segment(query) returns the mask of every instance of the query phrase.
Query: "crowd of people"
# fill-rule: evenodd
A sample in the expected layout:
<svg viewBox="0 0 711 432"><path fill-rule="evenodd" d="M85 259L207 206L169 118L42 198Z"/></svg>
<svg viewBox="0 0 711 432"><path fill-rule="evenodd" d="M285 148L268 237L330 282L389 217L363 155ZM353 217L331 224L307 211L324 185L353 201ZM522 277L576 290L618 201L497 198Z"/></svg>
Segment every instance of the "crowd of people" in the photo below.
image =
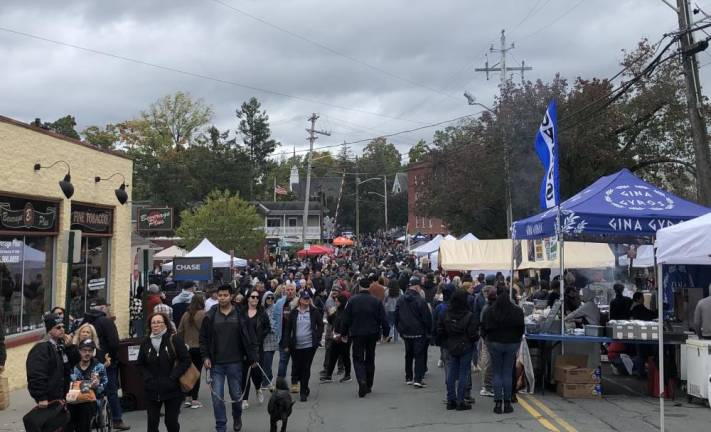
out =
<svg viewBox="0 0 711 432"><path fill-rule="evenodd" d="M361 399L373 391L376 376L375 353L378 343L400 343L404 344L403 383L415 389L427 387L428 359L434 355L446 374L446 410L470 410L475 401L472 392L472 372L482 372L482 396L493 397L495 414L512 413L516 395L515 362L524 329L523 313L509 297L510 282L500 274L474 277L464 273L454 275L430 269L428 262L419 261L401 244L376 236L362 238L358 248L342 248L333 256L302 257L279 255L265 262L255 261L234 274L231 281L218 281L199 292L195 282L183 282L177 295L154 283L131 300L131 332L143 338L136 363L144 384L147 407L147 431L157 431L162 410L167 431L178 431L181 408L200 409L200 379L186 392L179 379L193 366L206 378L212 403L216 432L228 430L227 403L231 408L233 431L242 430L242 411L249 408L250 397L261 403L276 377L290 378L291 390L301 402L308 401L314 381L323 383L356 381L357 394ZM112 320L106 316L105 301L94 304L81 323L73 323L65 333L63 310L56 308L44 317L49 337L30 352L27 369L30 394L41 407L53 400L62 400L72 380L87 381L98 398L108 398L116 431L130 428L122 420L117 395L118 333ZM74 408L71 426L78 431L89 430L86 413ZM317 348L325 348L318 381L310 376Z"/></svg>

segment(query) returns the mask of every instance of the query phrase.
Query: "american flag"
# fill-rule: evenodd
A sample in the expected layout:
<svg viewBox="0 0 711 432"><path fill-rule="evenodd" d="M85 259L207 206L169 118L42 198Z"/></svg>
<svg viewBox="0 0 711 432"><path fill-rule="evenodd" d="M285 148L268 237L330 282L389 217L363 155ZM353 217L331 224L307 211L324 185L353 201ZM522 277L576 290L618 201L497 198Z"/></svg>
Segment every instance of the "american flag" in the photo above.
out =
<svg viewBox="0 0 711 432"><path fill-rule="evenodd" d="M274 190L275 194L280 195L288 195L288 191L285 187L278 185L276 185Z"/></svg>

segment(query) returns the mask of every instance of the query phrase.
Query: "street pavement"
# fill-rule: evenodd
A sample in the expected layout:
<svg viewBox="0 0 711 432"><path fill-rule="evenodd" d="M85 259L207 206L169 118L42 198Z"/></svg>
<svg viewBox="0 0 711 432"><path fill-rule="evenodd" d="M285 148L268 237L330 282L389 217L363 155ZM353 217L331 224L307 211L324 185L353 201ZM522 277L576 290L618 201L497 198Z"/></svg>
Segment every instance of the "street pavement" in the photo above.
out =
<svg viewBox="0 0 711 432"><path fill-rule="evenodd" d="M323 359L323 349L317 353L312 371L311 394L308 403L296 402L287 430L295 432L406 431L416 432L513 431L599 432L604 431L645 432L658 430L659 419L658 400L642 396L616 395L597 400L583 399L563 399L548 391L543 395L520 395L513 414L497 415L492 412L493 399L478 396L479 376L474 374L476 402L472 411L447 411L443 402L445 391L443 370L436 367L437 348L430 350L429 373L426 379L428 388L416 389L404 384L403 357L403 344L382 344L376 348L376 375L373 393L358 399L356 382L319 384L318 375ZM711 409L699 404L688 404L684 398L666 402L666 430L687 432L708 431L711 423ZM180 417L181 431L208 431L214 428L209 392L203 380L200 399L206 406L200 409L183 409ZM10 409L0 412L0 431L23 431L21 416L33 406L25 390L12 392ZM269 431L269 424L266 402L260 406L253 393L249 407L243 414L244 432ZM129 412L124 415L125 422L131 425L133 431L145 431L146 412Z"/></svg>

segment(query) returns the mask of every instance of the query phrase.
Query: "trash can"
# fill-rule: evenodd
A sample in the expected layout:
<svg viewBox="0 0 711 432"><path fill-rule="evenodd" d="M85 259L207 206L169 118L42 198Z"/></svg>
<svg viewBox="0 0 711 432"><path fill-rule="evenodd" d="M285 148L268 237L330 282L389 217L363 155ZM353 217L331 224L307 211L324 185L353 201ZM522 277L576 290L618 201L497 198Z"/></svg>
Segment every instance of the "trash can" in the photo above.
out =
<svg viewBox="0 0 711 432"><path fill-rule="evenodd" d="M122 392L121 401L122 408L127 411L142 410L146 410L146 402L143 381L136 365L139 351L143 338L128 338L120 341L119 350L119 368L121 388Z"/></svg>

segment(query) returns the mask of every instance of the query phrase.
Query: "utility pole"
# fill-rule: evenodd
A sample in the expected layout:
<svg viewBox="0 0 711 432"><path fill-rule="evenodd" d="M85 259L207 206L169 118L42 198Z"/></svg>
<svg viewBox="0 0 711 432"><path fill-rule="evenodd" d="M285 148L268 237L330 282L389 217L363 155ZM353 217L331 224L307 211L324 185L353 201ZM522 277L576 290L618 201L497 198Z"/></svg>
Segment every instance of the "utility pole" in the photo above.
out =
<svg viewBox="0 0 711 432"><path fill-rule="evenodd" d="M359 193L360 177L358 176L355 180L355 197L356 229L356 238L359 245L359 238L360 240L359 233Z"/></svg>
<svg viewBox="0 0 711 432"><path fill-rule="evenodd" d="M388 208L387 179L386 175L383 175L384 195L384 201L385 209L384 207L385 217L385 231L387 234L388 230Z"/></svg>
<svg viewBox="0 0 711 432"><path fill-rule="evenodd" d="M711 154L707 140L707 128L702 115L702 97L697 60L695 52L690 52L694 47L694 38L691 30L692 24L688 0L676 0L677 6L676 11L678 16L683 64L683 69L685 77L687 106L693 139L695 157L697 188L697 197L700 203L707 206L711 205Z"/></svg>
<svg viewBox="0 0 711 432"><path fill-rule="evenodd" d="M524 73L533 69L532 67L526 66L523 60L520 67L507 67L506 60L506 56L507 52L515 48L514 42L508 48L506 45L505 30L501 30L500 47L498 50L491 46L489 52L493 53L498 52L501 60L490 68L487 60L484 68L475 68L475 72L486 72L487 81L489 78L489 72L501 72L501 90L503 94L508 80L507 73L511 71L521 72L522 82L524 79ZM513 221L512 208L511 183L510 166L510 148L509 143L505 135L506 128L502 127L502 123L505 118L502 114L503 109L501 107L497 116L498 122L501 128L501 135L503 147L503 156L505 183L505 192L507 207L506 212L507 230L508 238L511 238L511 229ZM473 98L465 93L470 105L478 105ZM489 108L488 110L493 113Z"/></svg>
<svg viewBox="0 0 711 432"><path fill-rule="evenodd" d="M308 157L307 172L307 176L304 200L304 208L302 226L302 243L306 242L310 197L311 173L313 154L312 156L314 143L317 139L316 134L331 136L330 132L318 130L315 129L315 122L319 117L316 113L312 113L311 117L308 119L311 123L310 128L305 130L310 133L307 139L310 144L310 149Z"/></svg>

